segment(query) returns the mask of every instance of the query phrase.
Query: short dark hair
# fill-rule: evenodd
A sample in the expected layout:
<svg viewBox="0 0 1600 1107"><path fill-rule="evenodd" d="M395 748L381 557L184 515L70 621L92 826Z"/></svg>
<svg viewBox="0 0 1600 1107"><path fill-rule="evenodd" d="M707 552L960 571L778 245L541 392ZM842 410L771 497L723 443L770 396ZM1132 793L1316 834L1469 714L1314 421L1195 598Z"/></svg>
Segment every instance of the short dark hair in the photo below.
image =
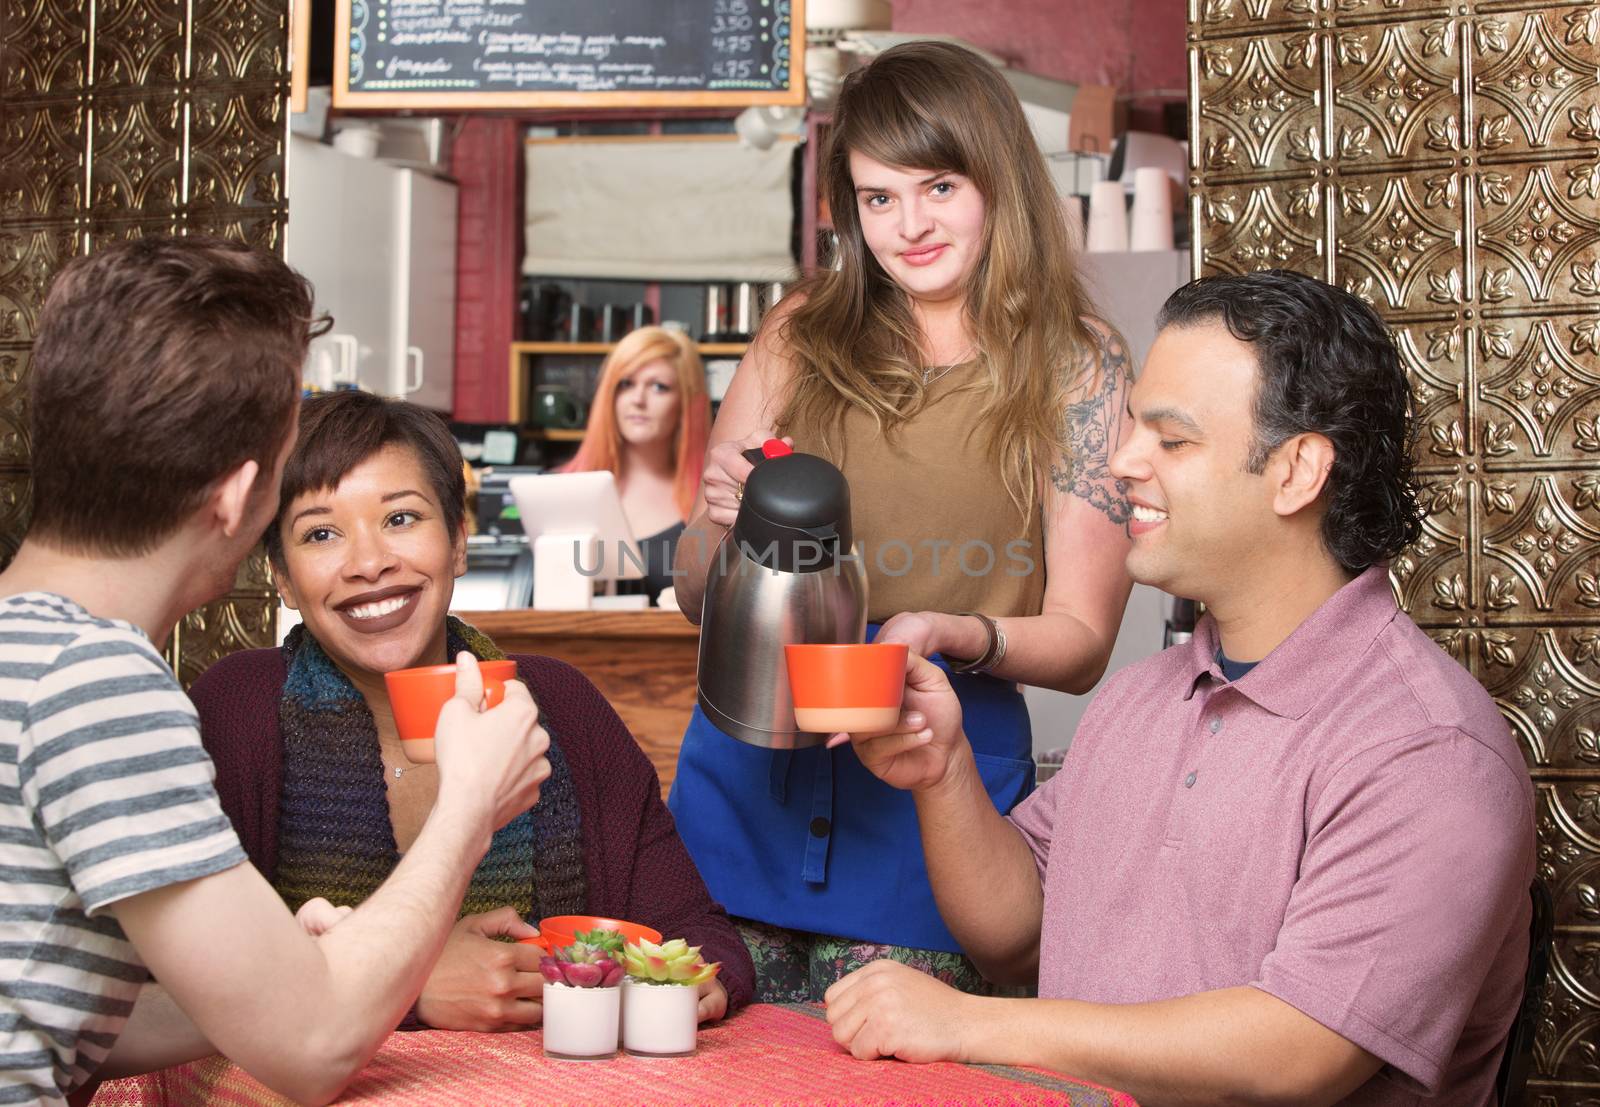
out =
<svg viewBox="0 0 1600 1107"><path fill-rule="evenodd" d="M461 452L445 422L433 412L408 402L357 391L339 391L310 397L301 404L298 441L284 467L279 513L263 537L274 568L284 570L282 524L293 500L304 493L336 488L347 474L386 447L397 444L413 451L439 502L448 531L453 539L465 516L465 482Z"/></svg>
<svg viewBox="0 0 1600 1107"><path fill-rule="evenodd" d="M260 250L212 238L151 236L109 246L68 263L56 276L41 311L29 375L33 487L31 537L60 548L124 557L148 552L178 528L219 478L252 459L270 479L297 403L305 353L316 326L311 285L279 258Z"/></svg>
<svg viewBox="0 0 1600 1107"><path fill-rule="evenodd" d="M1411 392L1392 337L1378 313L1356 296L1303 274L1283 269L1198 279L1172 293L1159 314L1158 329L1221 320L1235 338L1252 346L1257 358L1257 385L1253 407L1255 434L1247 464L1249 472L1261 473L1272 453L1291 436L1311 432L1329 438L1336 457L1323 496L1327 506L1322 529L1324 543L1343 568L1353 573L1390 560L1421 535L1421 520L1413 474L1416 427L1411 415Z"/></svg>

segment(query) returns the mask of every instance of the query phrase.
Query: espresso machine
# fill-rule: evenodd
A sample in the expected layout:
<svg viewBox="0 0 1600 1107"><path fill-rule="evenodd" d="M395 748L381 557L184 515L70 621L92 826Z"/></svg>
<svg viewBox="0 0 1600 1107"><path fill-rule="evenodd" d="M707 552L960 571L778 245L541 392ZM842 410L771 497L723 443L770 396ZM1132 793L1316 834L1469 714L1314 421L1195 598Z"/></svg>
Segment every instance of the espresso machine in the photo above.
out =
<svg viewBox="0 0 1600 1107"><path fill-rule="evenodd" d="M748 744L775 749L793 749L823 744L829 735L798 730L794 716L783 646L790 644L850 644L864 641L867 609L867 583L863 562L853 547L848 486L841 471L822 458L794 451L775 438L744 455L756 465L746 482L736 520L710 559L703 602L698 665L698 705L718 729Z"/></svg>

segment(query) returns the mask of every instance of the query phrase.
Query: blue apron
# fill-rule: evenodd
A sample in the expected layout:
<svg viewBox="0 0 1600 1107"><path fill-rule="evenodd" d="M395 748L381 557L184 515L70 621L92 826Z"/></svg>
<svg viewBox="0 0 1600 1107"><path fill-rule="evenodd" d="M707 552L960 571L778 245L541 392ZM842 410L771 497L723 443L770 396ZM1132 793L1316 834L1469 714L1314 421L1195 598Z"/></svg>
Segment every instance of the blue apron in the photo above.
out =
<svg viewBox="0 0 1600 1107"><path fill-rule="evenodd" d="M680 834L712 894L731 914L775 925L877 943L956 952L960 949L938 913L929 882L911 793L887 786L864 768L850 746L774 751L743 743L718 730L696 706L681 747L675 780L668 801ZM1023 696L1014 685L988 676L950 674L980 775L996 809L1005 814L1033 790L1032 732Z"/></svg>

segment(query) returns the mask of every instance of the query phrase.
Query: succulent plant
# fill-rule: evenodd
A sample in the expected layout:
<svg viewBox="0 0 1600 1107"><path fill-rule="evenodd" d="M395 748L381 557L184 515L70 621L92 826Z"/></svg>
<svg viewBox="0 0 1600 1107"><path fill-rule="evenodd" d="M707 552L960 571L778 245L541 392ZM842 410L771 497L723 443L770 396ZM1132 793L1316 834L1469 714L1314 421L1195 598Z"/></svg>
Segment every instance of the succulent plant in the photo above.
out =
<svg viewBox="0 0 1600 1107"><path fill-rule="evenodd" d="M543 957L540 962L540 970L548 982L582 988L611 987L620 984L624 971L623 965L604 948L584 941L575 941L570 945L557 949L552 956Z"/></svg>
<svg viewBox="0 0 1600 1107"><path fill-rule="evenodd" d="M700 947L689 947L686 940L679 938L658 945L645 939L627 945L623 952L627 974L634 979L649 983L683 985L697 985L713 978L720 969L720 963L706 963L701 959Z"/></svg>
<svg viewBox="0 0 1600 1107"><path fill-rule="evenodd" d="M574 936L575 942L587 944L592 947L604 950L616 960L620 960L625 941L621 932L611 929L596 928L590 931L577 931Z"/></svg>

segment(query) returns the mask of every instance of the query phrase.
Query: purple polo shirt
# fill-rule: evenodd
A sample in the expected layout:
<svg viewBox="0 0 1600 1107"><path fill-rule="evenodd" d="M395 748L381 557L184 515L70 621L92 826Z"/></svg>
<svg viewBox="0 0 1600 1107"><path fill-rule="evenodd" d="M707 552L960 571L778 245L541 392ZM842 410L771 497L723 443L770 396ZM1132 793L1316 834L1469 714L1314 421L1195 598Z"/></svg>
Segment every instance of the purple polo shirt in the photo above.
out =
<svg viewBox="0 0 1600 1107"><path fill-rule="evenodd" d="M1248 984L1276 996L1383 1060L1384 1068L1344 1103L1486 1105L1525 974L1535 849L1532 787L1524 761L1491 697L1397 608L1384 568L1372 568L1335 594L1248 674L1229 684L1214 661L1219 645L1214 621L1203 619L1192 640L1122 671L1105 686L1084 715L1062 770L1009 816L1032 847L1045 890L1039 995L1116 1004L1146 1002Z"/></svg>

